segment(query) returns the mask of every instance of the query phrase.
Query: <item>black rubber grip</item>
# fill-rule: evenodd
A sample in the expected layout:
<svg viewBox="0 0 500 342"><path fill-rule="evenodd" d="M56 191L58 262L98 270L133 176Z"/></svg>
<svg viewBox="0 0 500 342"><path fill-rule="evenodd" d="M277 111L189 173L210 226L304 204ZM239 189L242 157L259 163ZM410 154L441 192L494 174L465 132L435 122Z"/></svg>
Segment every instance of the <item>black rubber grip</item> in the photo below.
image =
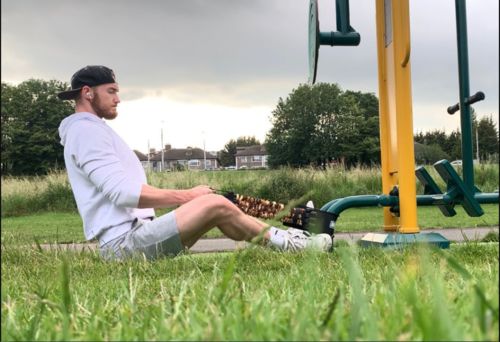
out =
<svg viewBox="0 0 500 342"><path fill-rule="evenodd" d="M450 114L454 114L455 112L459 110L459 105L458 103L454 105L447 108L447 112Z"/></svg>
<svg viewBox="0 0 500 342"><path fill-rule="evenodd" d="M466 99L465 104L470 105L477 102L481 101L485 99L485 95L483 92L479 91L477 93L471 96Z"/></svg>
<svg viewBox="0 0 500 342"><path fill-rule="evenodd" d="M464 103L466 105L470 105L477 102L481 101L485 99L485 95L482 91L478 91L477 93L467 98ZM456 104L447 108L447 112L450 114L454 114L455 112L459 110L459 103Z"/></svg>

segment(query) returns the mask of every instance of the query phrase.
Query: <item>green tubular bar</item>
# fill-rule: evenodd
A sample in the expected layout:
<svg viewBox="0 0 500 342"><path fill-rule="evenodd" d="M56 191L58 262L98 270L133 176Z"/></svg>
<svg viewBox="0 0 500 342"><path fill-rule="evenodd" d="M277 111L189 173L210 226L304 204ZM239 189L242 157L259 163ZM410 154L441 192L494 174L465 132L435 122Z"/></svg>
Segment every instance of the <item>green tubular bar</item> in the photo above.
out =
<svg viewBox="0 0 500 342"><path fill-rule="evenodd" d="M324 205L320 210L334 214L338 217L342 211L350 208L359 207L372 207L377 206L384 207L397 205L399 201L398 196L380 195L360 195L358 196L351 196L333 200ZM421 195L417 195L417 205L421 206L444 205L449 205L462 204L462 200L446 193L447 194ZM499 203L499 193L475 193L473 196L478 203L485 204Z"/></svg>
<svg viewBox="0 0 500 342"><path fill-rule="evenodd" d="M455 0L456 20L457 42L457 47L459 75L459 101L462 142L463 180L465 187L472 193L474 189L473 149L472 140L472 125L470 105L466 104L466 99L470 96L469 83L469 66L468 55L467 32L466 7L465 0Z"/></svg>
<svg viewBox="0 0 500 342"><path fill-rule="evenodd" d="M333 32L319 32L319 45L342 46L355 46L359 45L360 41L360 34L351 27L350 23L349 4L349 0L336 0L336 15L337 31Z"/></svg>
<svg viewBox="0 0 500 342"><path fill-rule="evenodd" d="M435 182L423 167L416 168L416 172L417 178L421 181L425 188L425 195L417 195L416 201L418 206L427 206L436 205L447 216L451 216L455 215L455 211L453 207L458 204L463 206L468 215L474 217L481 216L484 212L479 204L488 204L499 203L499 193L484 193L479 191L474 187L475 192L471 192L464 182L450 164L447 160L441 160L433 164L436 170L446 183L447 187L447 191L443 194ZM383 207L396 207L399 203L399 196L383 195L367 195L351 196L333 200L325 204L320 210L332 213L337 220L341 212L349 208L378 206Z"/></svg>
<svg viewBox="0 0 500 342"><path fill-rule="evenodd" d="M392 206L398 204L398 197L394 196L384 195L361 195L357 196L351 196L339 199L332 200L326 204L321 208L322 211L326 211L338 215L343 211L350 208L357 207L384 206Z"/></svg>

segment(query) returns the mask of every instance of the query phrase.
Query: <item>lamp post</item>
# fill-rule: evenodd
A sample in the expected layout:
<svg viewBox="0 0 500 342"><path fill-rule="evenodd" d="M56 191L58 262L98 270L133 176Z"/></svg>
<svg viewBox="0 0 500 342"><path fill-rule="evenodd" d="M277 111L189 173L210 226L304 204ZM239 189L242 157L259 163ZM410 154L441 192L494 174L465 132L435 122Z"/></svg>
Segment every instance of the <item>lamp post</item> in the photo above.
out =
<svg viewBox="0 0 500 342"><path fill-rule="evenodd" d="M150 141L148 138L147 154L147 170L150 171L150 156L151 152L150 147Z"/></svg>
<svg viewBox="0 0 500 342"><path fill-rule="evenodd" d="M160 171L163 171L164 169L164 150L163 133L163 126L164 122L162 119L161 124L161 162Z"/></svg>
<svg viewBox="0 0 500 342"><path fill-rule="evenodd" d="M206 156L205 141L205 131L202 131L203 140L203 144L204 160L204 170L206 170Z"/></svg>

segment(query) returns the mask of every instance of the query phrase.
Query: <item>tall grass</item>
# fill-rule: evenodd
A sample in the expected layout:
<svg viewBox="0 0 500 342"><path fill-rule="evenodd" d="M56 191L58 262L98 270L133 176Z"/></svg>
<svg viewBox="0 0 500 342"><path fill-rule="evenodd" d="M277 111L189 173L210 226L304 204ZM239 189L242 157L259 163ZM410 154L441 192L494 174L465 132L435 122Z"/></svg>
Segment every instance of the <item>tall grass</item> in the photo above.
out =
<svg viewBox="0 0 500 342"><path fill-rule="evenodd" d="M401 250L385 251L373 248L339 247L332 253L280 253L257 247L231 253L207 255L186 255L149 262L136 260L110 264L102 260L97 253L49 251L34 248L14 246L3 240L2 247L2 340L317 340L498 340L498 274L498 244L476 244L454 245L447 251L417 246Z"/></svg>
<svg viewBox="0 0 500 342"><path fill-rule="evenodd" d="M188 188L201 184L207 184L217 189L234 191L238 193L270 199L286 203L296 200L312 199L318 207L333 199L348 196L367 194L380 194L382 186L380 169L360 167L348 170L341 167L335 167L322 171L310 168L298 169L283 168L278 170L187 172L151 173L147 174L149 184L162 188L183 189ZM31 213L51 211L75 212L76 206L66 174L62 173L52 173L44 177L20 178L2 177L1 181L2 207L1 217L26 215ZM495 164L485 164L475 167L475 185L484 192L490 192L498 190L499 167ZM432 167L427 167L428 171L442 189L446 189L444 182ZM423 193L423 187L418 183L418 193Z"/></svg>
<svg viewBox="0 0 500 342"><path fill-rule="evenodd" d="M24 177L6 177L1 179L1 217L26 215L39 212L50 211L61 211L65 212L69 211L76 212L76 205L66 173L60 172L52 172L46 176Z"/></svg>

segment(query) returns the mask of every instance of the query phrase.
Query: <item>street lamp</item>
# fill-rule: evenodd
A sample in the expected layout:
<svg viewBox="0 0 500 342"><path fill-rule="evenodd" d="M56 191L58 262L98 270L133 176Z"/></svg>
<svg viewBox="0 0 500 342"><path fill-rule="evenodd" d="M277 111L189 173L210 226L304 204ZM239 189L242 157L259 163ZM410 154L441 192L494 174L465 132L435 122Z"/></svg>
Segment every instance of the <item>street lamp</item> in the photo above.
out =
<svg viewBox="0 0 500 342"><path fill-rule="evenodd" d="M205 141L205 131L202 131L203 140L203 144L204 158L204 170L206 170L206 156Z"/></svg>
<svg viewBox="0 0 500 342"><path fill-rule="evenodd" d="M164 122L162 119L161 124L161 162L160 171L163 171L164 169L164 151L163 134L163 126Z"/></svg>
<svg viewBox="0 0 500 342"><path fill-rule="evenodd" d="M150 156L151 152L150 147L150 141L148 138L147 151L147 170L150 171Z"/></svg>

